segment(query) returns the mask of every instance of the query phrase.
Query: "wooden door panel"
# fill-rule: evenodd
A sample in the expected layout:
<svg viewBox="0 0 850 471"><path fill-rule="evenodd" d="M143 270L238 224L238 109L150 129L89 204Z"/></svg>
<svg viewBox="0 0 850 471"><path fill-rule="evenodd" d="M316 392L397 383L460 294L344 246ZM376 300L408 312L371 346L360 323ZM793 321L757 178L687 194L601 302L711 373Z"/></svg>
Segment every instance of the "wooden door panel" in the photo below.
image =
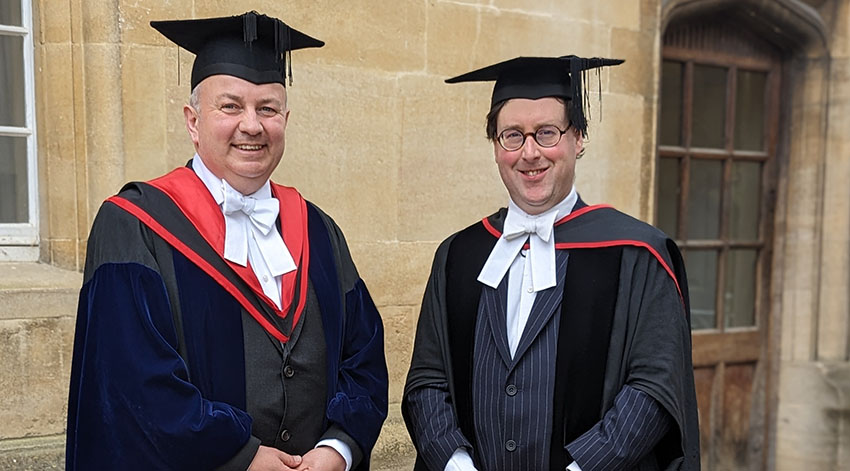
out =
<svg viewBox="0 0 850 471"><path fill-rule="evenodd" d="M694 376L697 399L700 428L700 446L701 450L710 450L712 441L711 432L714 430L712 416L712 407L713 387L715 379L715 366L707 367L695 368L694 372ZM703 452L701 455L701 469L706 470L710 469L710 465L709 460L710 454Z"/></svg>
<svg viewBox="0 0 850 471"><path fill-rule="evenodd" d="M750 469L748 450L752 425L752 404L755 367L755 362L746 364L725 365L723 379L723 398L722 421L719 446L717 448L717 469L740 470Z"/></svg>

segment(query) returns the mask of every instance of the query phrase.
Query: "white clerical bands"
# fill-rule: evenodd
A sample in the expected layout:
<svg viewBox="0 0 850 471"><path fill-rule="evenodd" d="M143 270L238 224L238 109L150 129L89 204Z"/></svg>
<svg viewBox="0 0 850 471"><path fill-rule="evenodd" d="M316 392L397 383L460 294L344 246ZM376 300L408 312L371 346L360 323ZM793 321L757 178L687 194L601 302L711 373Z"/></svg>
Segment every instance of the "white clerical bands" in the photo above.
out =
<svg viewBox="0 0 850 471"><path fill-rule="evenodd" d="M273 276L279 276L297 268L279 232L273 229L279 213L279 201L275 198L258 199L244 196L234 189L227 182L222 181L224 199L222 207L225 221L225 243L224 254L225 258L243 266L247 265L249 245L255 243L259 254Z"/></svg>

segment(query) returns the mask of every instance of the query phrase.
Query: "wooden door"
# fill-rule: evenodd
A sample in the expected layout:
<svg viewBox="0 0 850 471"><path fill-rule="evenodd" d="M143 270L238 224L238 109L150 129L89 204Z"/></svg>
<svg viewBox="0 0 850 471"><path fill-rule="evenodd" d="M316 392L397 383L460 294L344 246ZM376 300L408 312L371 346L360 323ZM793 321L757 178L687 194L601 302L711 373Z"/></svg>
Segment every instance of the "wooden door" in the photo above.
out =
<svg viewBox="0 0 850 471"><path fill-rule="evenodd" d="M702 469L706 471L764 469L766 458L769 358L769 288L777 140L779 87L781 63L778 54L771 46L740 28L704 20L687 24L671 25L664 34L657 170L657 225L677 240L685 258L690 290L694 369L699 410Z"/></svg>

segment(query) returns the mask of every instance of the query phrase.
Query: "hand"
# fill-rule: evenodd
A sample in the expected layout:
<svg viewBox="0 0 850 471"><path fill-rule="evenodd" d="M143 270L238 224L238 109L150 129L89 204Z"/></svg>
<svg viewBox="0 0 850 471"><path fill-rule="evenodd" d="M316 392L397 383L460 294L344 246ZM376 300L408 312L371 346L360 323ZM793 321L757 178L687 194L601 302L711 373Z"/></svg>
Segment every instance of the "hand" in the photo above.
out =
<svg viewBox="0 0 850 471"><path fill-rule="evenodd" d="M344 471L346 466L345 460L334 448L327 446L320 446L311 450L304 455L301 464L297 469L300 471Z"/></svg>
<svg viewBox="0 0 850 471"><path fill-rule="evenodd" d="M277 449L261 445L248 468L248 471L290 471L296 469L302 462L302 457L298 455L290 455Z"/></svg>

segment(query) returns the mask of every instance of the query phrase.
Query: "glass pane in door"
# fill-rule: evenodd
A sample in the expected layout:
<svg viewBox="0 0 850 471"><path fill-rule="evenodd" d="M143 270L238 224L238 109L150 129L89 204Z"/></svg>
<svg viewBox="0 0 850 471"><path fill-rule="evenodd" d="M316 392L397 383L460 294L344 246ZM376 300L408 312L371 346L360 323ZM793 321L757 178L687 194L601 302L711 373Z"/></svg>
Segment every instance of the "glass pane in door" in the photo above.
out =
<svg viewBox="0 0 850 471"><path fill-rule="evenodd" d="M726 106L726 96L727 68L701 65L694 65L692 127L692 139L691 146L696 147L724 149L725 145L724 137Z"/></svg>
<svg viewBox="0 0 850 471"><path fill-rule="evenodd" d="M680 183L679 158L660 158L658 162L659 167L658 172L658 200L657 204L658 212L657 219L659 228L673 238L677 237L679 197L680 193Z"/></svg>
<svg viewBox="0 0 850 471"><path fill-rule="evenodd" d="M735 161L732 165L731 200L729 219L729 237L734 240L748 240L753 241L758 239L759 225L759 211L761 192L761 176L762 162Z"/></svg>
<svg viewBox="0 0 850 471"><path fill-rule="evenodd" d="M716 308L717 250L687 250L685 256L690 298L692 329L716 329Z"/></svg>
<svg viewBox="0 0 850 471"><path fill-rule="evenodd" d="M663 62L662 69L660 141L660 145L667 145L678 146L682 145L681 139L682 117L682 81L683 63L668 60Z"/></svg>
<svg viewBox="0 0 850 471"><path fill-rule="evenodd" d="M722 162L717 160L690 159L690 182L688 196L687 239L714 239L719 237L719 228L721 204L720 203L722 183Z"/></svg>
<svg viewBox="0 0 850 471"><path fill-rule="evenodd" d="M729 251L727 256L724 297L724 315L726 327L746 327L755 325L755 303L757 251L753 249L734 249Z"/></svg>
<svg viewBox="0 0 850 471"><path fill-rule="evenodd" d="M743 70L738 70L737 77L737 88L735 106L735 128L734 145L735 149L744 150L759 151L764 149L765 99L765 92L767 77L767 73Z"/></svg>

